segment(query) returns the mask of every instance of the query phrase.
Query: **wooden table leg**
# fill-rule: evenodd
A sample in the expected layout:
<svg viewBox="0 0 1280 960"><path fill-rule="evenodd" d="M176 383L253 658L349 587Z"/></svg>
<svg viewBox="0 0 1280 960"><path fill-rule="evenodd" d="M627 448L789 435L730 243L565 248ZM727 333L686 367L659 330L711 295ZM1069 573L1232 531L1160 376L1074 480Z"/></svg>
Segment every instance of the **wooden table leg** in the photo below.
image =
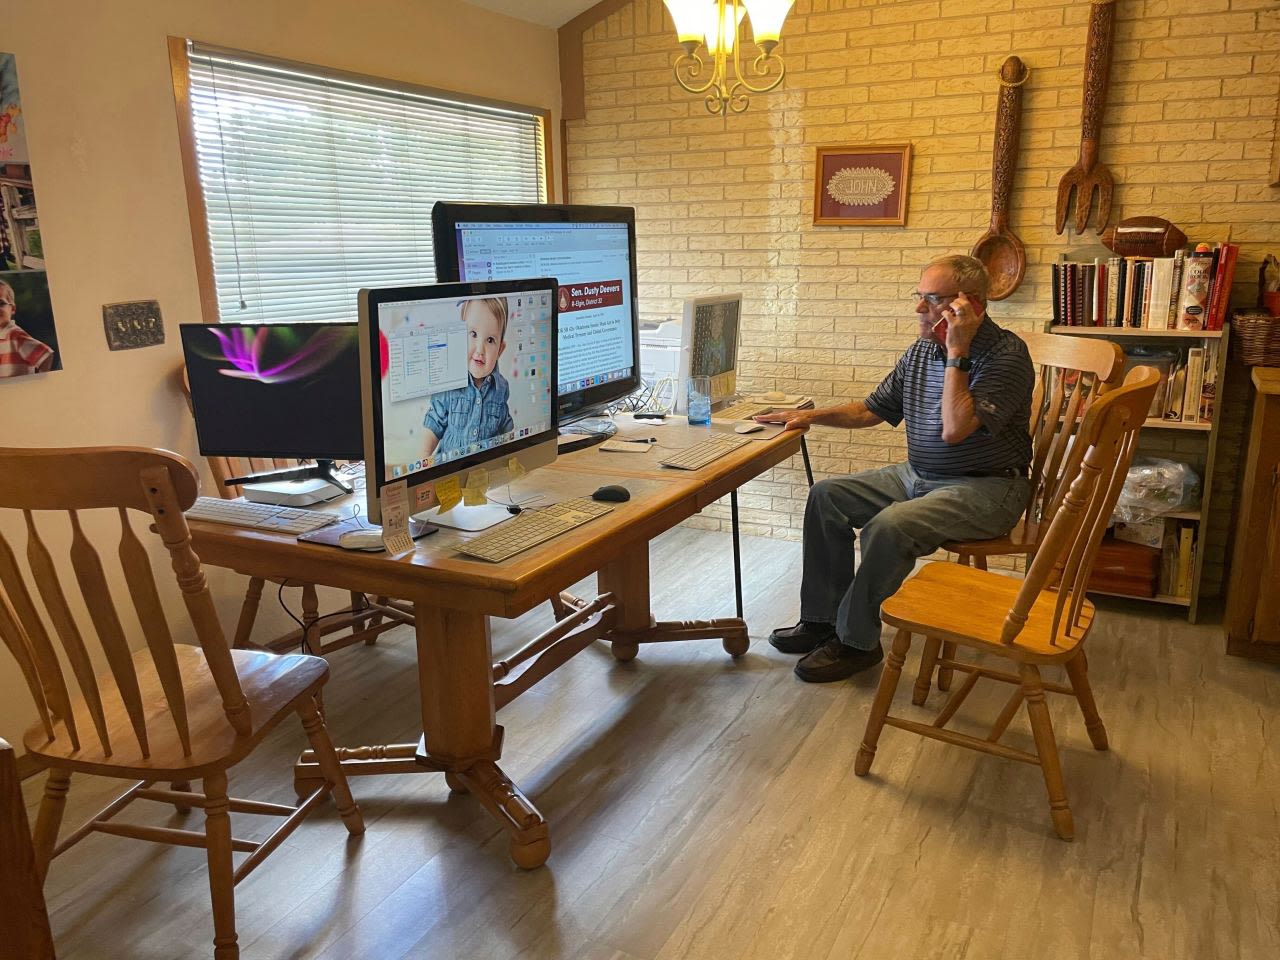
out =
<svg viewBox="0 0 1280 960"><path fill-rule="evenodd" d="M614 628L608 635L614 657L621 661L632 660L637 654L641 643L668 642L715 638L721 638L724 650L735 658L745 654L750 644L746 624L741 618L722 618L692 621L654 621L650 609L650 585L648 548L644 549L637 549L603 567L598 574L598 588L601 593L613 593L617 607Z"/></svg>
<svg viewBox="0 0 1280 960"><path fill-rule="evenodd" d="M528 870L543 865L550 849L546 819L496 764L500 738L495 716L491 643L488 616L467 611L445 610L418 603L415 614L422 716L424 765L445 772L451 788L463 785L510 834L510 854L515 864Z"/></svg>

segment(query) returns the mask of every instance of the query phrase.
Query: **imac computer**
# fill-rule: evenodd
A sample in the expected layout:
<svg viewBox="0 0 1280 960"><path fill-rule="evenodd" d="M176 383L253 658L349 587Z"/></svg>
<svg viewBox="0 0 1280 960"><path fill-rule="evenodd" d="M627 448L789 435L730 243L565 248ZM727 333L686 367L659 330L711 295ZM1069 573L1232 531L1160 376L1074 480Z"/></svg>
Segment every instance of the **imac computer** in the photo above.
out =
<svg viewBox="0 0 1280 960"><path fill-rule="evenodd" d="M690 376L710 377L712 408L730 401L736 397L736 370L742 297L740 293L686 299L684 305L681 340L679 379L676 391L676 411L687 414L687 384Z"/></svg>
<svg viewBox="0 0 1280 960"><path fill-rule="evenodd" d="M615 430L609 420L583 421L640 388L639 332L634 209L622 207L437 202L431 219L438 282L496 280L543 276L558 280L558 329L559 335L557 420L566 434L586 434L561 443L563 451L604 439Z"/></svg>
<svg viewBox="0 0 1280 960"><path fill-rule="evenodd" d="M351 486L336 473L334 460L360 460L363 455L359 343L356 323L306 323L179 325L200 454L204 456L308 459L315 463L227 479L227 485L244 485L245 499L303 507L353 491Z"/></svg>
<svg viewBox="0 0 1280 960"><path fill-rule="evenodd" d="M417 519L457 529L480 530L511 517L504 504L460 504L441 512L437 494L483 469L510 476L513 458L525 471L554 461L556 454L556 282L552 279L517 280L366 289L359 291L360 375L363 403L367 506L370 521L381 523L381 498L387 485L405 483L410 513Z"/></svg>

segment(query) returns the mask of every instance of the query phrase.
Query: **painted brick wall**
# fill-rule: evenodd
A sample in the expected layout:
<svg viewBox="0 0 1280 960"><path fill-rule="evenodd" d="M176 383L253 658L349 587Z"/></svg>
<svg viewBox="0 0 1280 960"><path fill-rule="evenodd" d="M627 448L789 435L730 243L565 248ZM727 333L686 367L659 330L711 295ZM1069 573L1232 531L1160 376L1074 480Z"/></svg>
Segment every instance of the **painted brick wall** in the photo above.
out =
<svg viewBox="0 0 1280 960"><path fill-rule="evenodd" d="M824 405L866 395L915 336L910 294L925 260L942 253L967 250L987 226L998 67L1015 53L1033 69L1025 90L1021 153L1012 202L1012 226L1026 245L1029 267L1021 289L989 311L1000 324L1019 330L1039 329L1049 314L1049 265L1064 250L1096 240L1055 236L1052 223L1057 181L1077 156L1083 51L1090 4L1084 0L798 0L782 33L788 74L781 89L755 98L746 113L725 119L708 115L700 100L677 87L671 73L675 33L661 0L636 0L584 35L587 116L568 124L566 151L570 202L624 203L637 207L642 315L648 320L680 315L682 297L738 289L745 294L741 376L744 388L808 393ZM1146 213L1168 217L1194 241L1230 238L1243 246L1235 302L1252 302L1249 281L1265 251L1280 251L1280 189L1267 185L1280 86L1280 5L1272 0L1118 0L1118 25L1101 157L1117 179L1113 220ZM811 223L815 145L912 142L914 148L906 228L817 228ZM743 490L744 530L798 539L806 486L798 459ZM839 474L903 458L903 433L881 427L866 431L816 430L809 443L818 474ZM1212 591L1220 579L1247 394L1228 387L1205 581ZM1143 446L1203 462L1204 437L1148 431ZM695 522L720 526L726 514L713 508Z"/></svg>

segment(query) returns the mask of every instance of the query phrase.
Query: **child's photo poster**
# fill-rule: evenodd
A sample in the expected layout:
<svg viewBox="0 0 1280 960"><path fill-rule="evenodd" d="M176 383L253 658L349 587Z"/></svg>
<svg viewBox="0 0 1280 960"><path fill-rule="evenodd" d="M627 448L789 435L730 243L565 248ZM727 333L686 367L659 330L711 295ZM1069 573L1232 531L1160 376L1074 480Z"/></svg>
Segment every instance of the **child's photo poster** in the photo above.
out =
<svg viewBox="0 0 1280 960"><path fill-rule="evenodd" d="M62 369L53 315L31 169L28 154L16 63L14 55L0 52L0 379Z"/></svg>

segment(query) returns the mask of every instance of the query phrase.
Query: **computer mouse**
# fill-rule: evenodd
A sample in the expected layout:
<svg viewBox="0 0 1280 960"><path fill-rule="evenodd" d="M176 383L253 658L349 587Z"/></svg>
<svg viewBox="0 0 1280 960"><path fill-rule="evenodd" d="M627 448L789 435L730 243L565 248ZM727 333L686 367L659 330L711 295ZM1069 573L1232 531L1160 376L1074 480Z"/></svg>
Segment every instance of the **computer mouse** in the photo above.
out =
<svg viewBox="0 0 1280 960"><path fill-rule="evenodd" d="M594 501L617 502L625 502L629 500L631 495L628 489L619 485L605 485L595 490L591 497Z"/></svg>
<svg viewBox="0 0 1280 960"><path fill-rule="evenodd" d="M373 551L380 551L384 549L382 538L382 532L380 528L360 529L350 531L339 536L338 544L342 549Z"/></svg>
<svg viewBox="0 0 1280 960"><path fill-rule="evenodd" d="M757 422L745 422L735 427L735 433L740 434L750 434L758 432L764 429L764 424Z"/></svg>
<svg viewBox="0 0 1280 960"><path fill-rule="evenodd" d="M782 401L786 399L786 394L780 391L768 391L762 395L762 399L768 401Z"/></svg>

